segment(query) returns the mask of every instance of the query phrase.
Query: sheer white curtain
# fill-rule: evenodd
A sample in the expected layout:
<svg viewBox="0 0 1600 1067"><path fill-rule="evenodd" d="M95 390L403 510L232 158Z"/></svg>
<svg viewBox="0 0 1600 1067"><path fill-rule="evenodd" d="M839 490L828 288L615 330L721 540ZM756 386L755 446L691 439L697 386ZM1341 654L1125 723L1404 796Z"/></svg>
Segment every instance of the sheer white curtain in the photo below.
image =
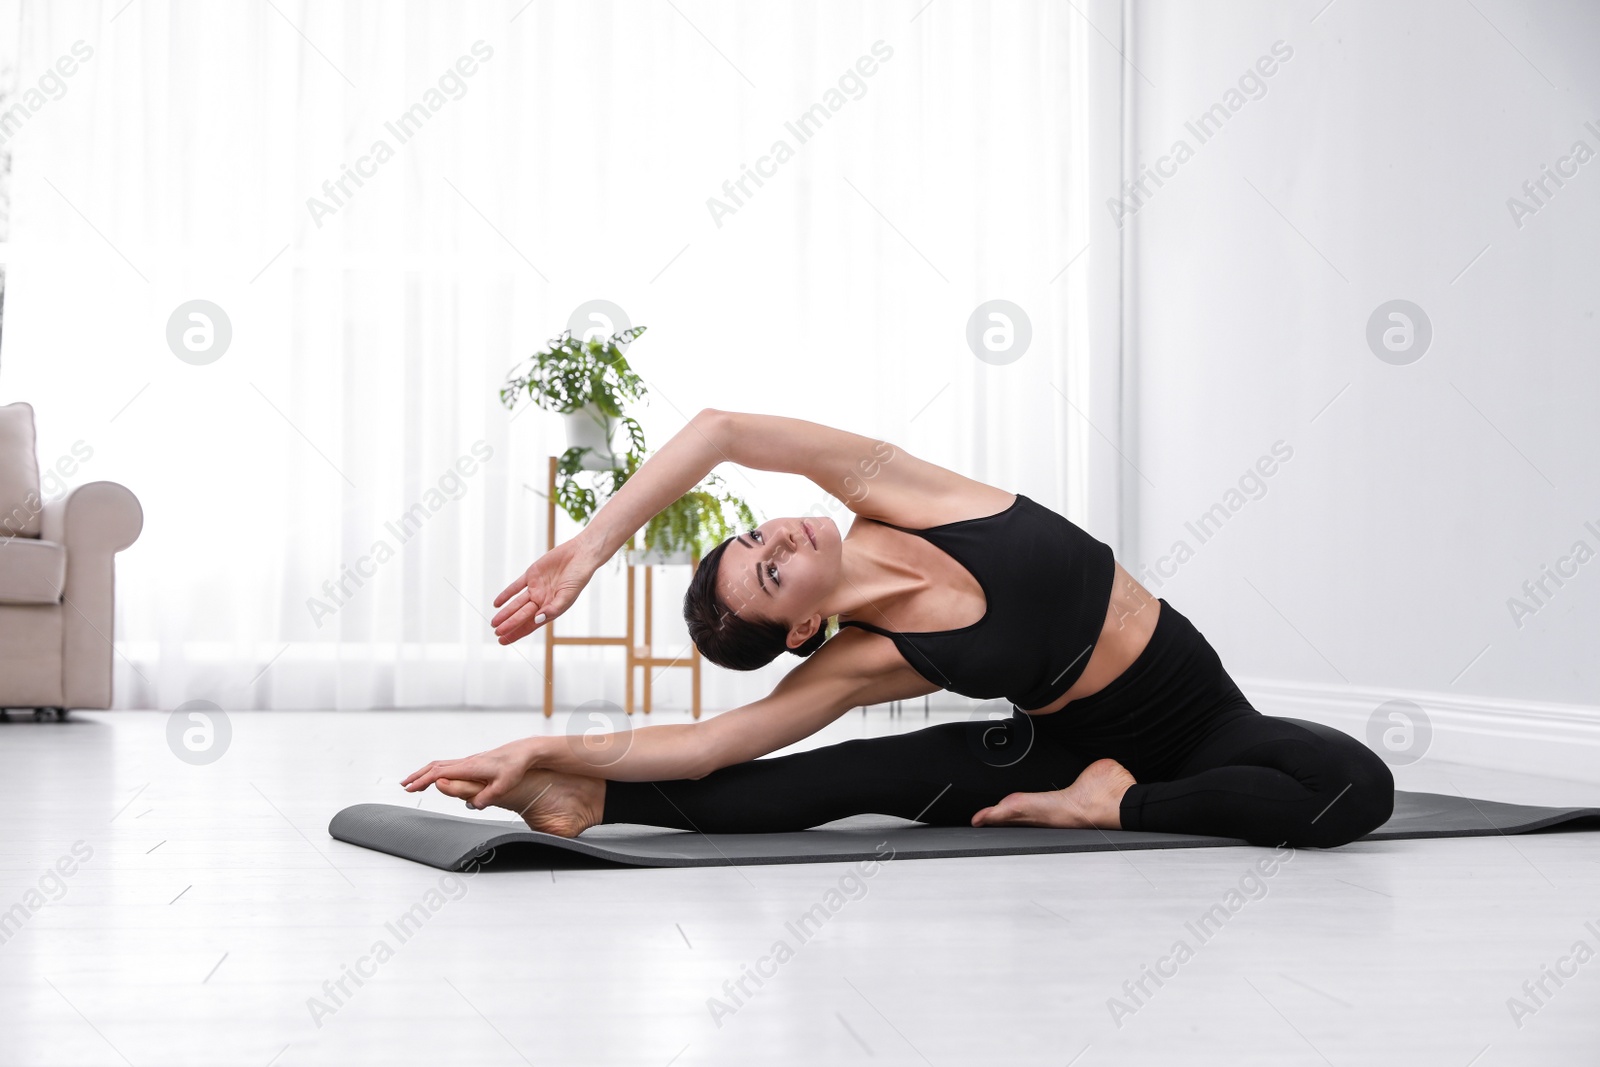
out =
<svg viewBox="0 0 1600 1067"><path fill-rule="evenodd" d="M1086 515L1083 454L1101 428L1088 424L1086 330L1091 202L1085 180L1086 53L1097 32L1070 4L630 3L26 2L18 66L25 87L73 56L14 137L15 195L0 400L29 399L38 411L41 461L90 449L69 480L119 479L143 501L145 533L118 565L116 703L165 709L201 697L228 709L538 704L542 641L497 646L486 622L493 596L543 550L545 458L565 447L553 414L504 410L495 394L509 367L559 331L585 300L608 299L649 330L629 354L652 390L640 419L657 447L702 406L792 414L886 437L930 459L1041 499L1110 539L1114 514ZM1033 332L1028 353L1006 366L976 358L965 337L975 307L997 297L1024 308ZM169 343L169 318L194 299L216 304L232 326L227 351L208 364L180 360ZM618 654L559 649L558 703L622 698ZM827 504L803 479L723 469L765 517ZM622 577L608 569L563 622L565 633L622 631ZM704 698L712 709L755 697L796 660L747 677L708 671ZM659 646L687 648L677 611L684 571L660 573ZM666 671L657 682L662 707L686 706L687 672Z"/></svg>

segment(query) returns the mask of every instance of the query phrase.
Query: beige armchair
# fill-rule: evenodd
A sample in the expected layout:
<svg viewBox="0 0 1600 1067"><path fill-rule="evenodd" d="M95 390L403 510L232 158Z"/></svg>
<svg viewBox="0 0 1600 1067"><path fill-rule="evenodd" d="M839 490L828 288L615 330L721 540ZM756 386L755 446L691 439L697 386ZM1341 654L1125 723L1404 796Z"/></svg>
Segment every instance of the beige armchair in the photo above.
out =
<svg viewBox="0 0 1600 1067"><path fill-rule="evenodd" d="M32 709L37 718L52 710L62 719L70 708L108 709L112 700L114 555L135 542L143 526L142 509L134 493L119 484L103 480L80 485L56 500L43 501L32 407L21 402L0 407L0 717L10 708ZM71 457L63 457L62 465L75 465ZM58 467L51 475L67 473Z"/></svg>

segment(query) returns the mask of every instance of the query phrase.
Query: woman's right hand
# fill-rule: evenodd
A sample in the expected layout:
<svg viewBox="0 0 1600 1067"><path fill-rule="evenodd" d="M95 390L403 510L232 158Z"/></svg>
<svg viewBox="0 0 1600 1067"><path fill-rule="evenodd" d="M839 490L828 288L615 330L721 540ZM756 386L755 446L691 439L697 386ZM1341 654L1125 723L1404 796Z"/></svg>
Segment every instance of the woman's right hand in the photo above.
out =
<svg viewBox="0 0 1600 1067"><path fill-rule="evenodd" d="M502 609L490 620L501 645L511 644L564 613L574 602L597 568L587 544L575 537L558 545L540 557L495 599L494 606Z"/></svg>
<svg viewBox="0 0 1600 1067"><path fill-rule="evenodd" d="M426 788L441 779L482 783L483 788L468 801L469 806L481 809L488 807L521 782L525 774L537 763L540 743L549 739L536 737L516 740L470 757L432 761L405 778L401 784L408 791L415 792Z"/></svg>

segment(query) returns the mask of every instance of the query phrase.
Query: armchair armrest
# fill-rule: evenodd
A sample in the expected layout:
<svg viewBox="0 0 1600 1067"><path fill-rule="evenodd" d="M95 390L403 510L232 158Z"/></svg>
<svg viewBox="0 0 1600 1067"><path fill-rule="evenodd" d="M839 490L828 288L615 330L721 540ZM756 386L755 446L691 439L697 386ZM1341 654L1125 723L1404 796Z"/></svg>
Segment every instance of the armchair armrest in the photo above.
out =
<svg viewBox="0 0 1600 1067"><path fill-rule="evenodd" d="M143 513L137 497L127 488L111 481L97 481L78 486L61 498L45 504L41 515L42 537L66 546L66 567L62 628L63 706L68 708L109 709L112 697L114 554L134 543L143 528Z"/></svg>
<svg viewBox="0 0 1600 1067"><path fill-rule="evenodd" d="M41 512L42 538L65 545L69 554L69 576L72 567L71 556L78 549L94 552L116 553L132 545L142 531L143 519L142 508L136 496L122 484L101 480L77 486L62 497L46 503Z"/></svg>

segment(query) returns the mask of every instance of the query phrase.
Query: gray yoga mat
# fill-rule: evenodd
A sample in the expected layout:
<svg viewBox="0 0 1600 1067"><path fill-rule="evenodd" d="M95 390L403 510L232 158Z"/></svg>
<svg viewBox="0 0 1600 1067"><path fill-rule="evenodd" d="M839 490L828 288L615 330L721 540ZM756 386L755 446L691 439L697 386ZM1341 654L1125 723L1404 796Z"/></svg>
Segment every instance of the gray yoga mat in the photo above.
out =
<svg viewBox="0 0 1600 1067"><path fill-rule="evenodd" d="M895 859L942 858L1246 845L1241 839L1165 833L1012 827L932 827L884 816L857 816L805 831L758 834L708 834L617 824L597 826L572 839L531 831L522 822L447 815L396 805L365 803L342 809L330 822L329 834L336 839L446 870L458 872L476 863L487 869L524 863L582 862L640 867L682 867L826 862L880 859L892 854ZM1514 804L1431 793L1396 791L1395 811L1389 821L1361 841L1518 834L1561 825L1600 830L1600 807L1549 807Z"/></svg>

